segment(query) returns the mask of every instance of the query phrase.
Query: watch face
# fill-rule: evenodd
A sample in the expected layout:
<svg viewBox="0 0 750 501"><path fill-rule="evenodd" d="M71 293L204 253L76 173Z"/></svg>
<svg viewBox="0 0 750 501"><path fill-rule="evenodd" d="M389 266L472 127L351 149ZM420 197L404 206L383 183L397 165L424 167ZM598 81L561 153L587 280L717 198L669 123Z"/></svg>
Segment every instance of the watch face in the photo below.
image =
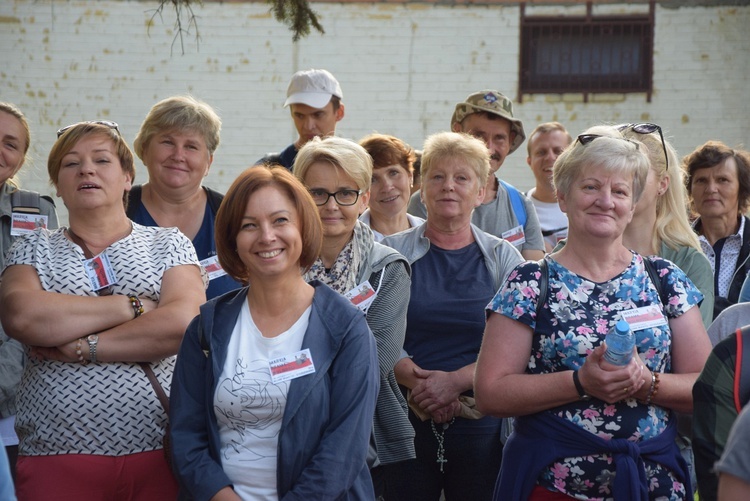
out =
<svg viewBox="0 0 750 501"><path fill-rule="evenodd" d="M87 341L90 342L94 343L98 341L98 335L94 334L87 336Z"/></svg>

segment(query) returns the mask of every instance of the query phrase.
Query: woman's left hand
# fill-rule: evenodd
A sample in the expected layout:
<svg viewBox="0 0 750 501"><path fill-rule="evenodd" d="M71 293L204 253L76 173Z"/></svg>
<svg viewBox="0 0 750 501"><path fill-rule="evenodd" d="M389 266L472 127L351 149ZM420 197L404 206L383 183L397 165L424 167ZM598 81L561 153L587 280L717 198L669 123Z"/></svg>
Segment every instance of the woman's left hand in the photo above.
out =
<svg viewBox="0 0 750 501"><path fill-rule="evenodd" d="M461 392L453 383L453 379L451 373L437 370L425 370L414 366L413 371L415 376L420 379L419 383L412 389L412 395L414 400L420 408L429 413L431 413L446 406L452 402L457 400Z"/></svg>
<svg viewBox="0 0 750 501"><path fill-rule="evenodd" d="M31 351L30 356L42 360L52 360L62 362L79 362L78 356L76 352L78 340L76 340L57 347L39 347L35 346L31 347ZM87 342L83 339L81 349L88 351L89 347Z"/></svg>
<svg viewBox="0 0 750 501"><path fill-rule="evenodd" d="M646 376L650 377L635 348L632 359L626 366L617 366L609 363L603 357L606 347L603 343L590 354L579 371L579 378L582 385L587 394L594 396L611 404L634 396L643 387Z"/></svg>

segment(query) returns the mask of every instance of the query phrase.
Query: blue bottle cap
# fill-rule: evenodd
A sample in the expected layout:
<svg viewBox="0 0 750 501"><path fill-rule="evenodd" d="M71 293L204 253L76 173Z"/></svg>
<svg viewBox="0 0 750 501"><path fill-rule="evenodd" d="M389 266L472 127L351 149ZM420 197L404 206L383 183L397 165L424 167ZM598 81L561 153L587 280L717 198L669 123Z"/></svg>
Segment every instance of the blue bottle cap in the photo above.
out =
<svg viewBox="0 0 750 501"><path fill-rule="evenodd" d="M630 328L628 322L624 320L619 320L616 324L616 329L619 333L623 334L628 332Z"/></svg>

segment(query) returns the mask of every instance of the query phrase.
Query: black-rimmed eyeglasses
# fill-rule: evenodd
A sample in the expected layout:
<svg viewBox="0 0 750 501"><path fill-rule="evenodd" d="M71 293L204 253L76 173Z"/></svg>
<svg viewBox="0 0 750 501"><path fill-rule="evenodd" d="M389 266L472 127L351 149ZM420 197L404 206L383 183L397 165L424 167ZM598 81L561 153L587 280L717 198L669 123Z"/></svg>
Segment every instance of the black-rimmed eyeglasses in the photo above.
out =
<svg viewBox="0 0 750 501"><path fill-rule="evenodd" d="M309 192L313 200L317 206L323 206L327 204L329 199L333 197L336 203L341 206L350 206L355 204L361 194L361 190L344 189L333 193L331 193L321 189L310 189Z"/></svg>
<svg viewBox="0 0 750 501"><path fill-rule="evenodd" d="M619 140L626 141L634 145L639 150L639 144L629 139L622 137L604 135L596 134L582 134L577 137L577 142L584 146L588 145L590 143L594 140L602 137Z"/></svg>
<svg viewBox="0 0 750 501"><path fill-rule="evenodd" d="M666 165L667 169L669 166L669 160L662 129L659 125L651 123L639 123L635 124L631 123L617 126L617 129L621 132L629 129L638 134L650 134L658 131L661 141L665 157Z"/></svg>
<svg viewBox="0 0 750 501"><path fill-rule="evenodd" d="M119 134L119 126L116 122L103 120L101 121L87 121L79 122L65 126L57 131L57 138L60 138L65 132L73 127L84 124L89 124L102 125L114 130Z"/></svg>

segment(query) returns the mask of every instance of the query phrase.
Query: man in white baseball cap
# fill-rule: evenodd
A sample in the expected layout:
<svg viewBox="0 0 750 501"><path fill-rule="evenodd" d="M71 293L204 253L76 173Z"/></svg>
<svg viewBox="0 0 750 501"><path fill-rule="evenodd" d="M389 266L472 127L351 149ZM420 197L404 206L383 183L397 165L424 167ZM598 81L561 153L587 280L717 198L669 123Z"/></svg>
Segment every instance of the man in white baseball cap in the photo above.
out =
<svg viewBox="0 0 750 501"><path fill-rule="evenodd" d="M290 81L284 106L290 108L291 115L299 136L295 142L279 153L269 153L256 163L280 164L291 170L298 151L306 143L315 137L326 137L334 134L337 123L344 117L345 109L342 101L343 94L339 83L331 73L323 69L311 69L296 72Z"/></svg>

